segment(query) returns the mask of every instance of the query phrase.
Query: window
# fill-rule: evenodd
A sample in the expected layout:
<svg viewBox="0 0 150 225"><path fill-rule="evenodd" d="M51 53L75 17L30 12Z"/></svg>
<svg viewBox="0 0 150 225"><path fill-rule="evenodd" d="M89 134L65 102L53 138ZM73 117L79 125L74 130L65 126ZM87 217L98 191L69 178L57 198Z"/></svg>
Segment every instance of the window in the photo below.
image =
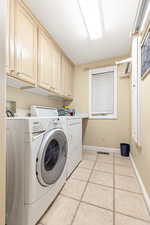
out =
<svg viewBox="0 0 150 225"><path fill-rule="evenodd" d="M102 68L90 70L89 79L89 86L90 102L89 107L90 117L93 118L101 118L116 119L117 117L117 76L116 67L106 67Z"/></svg>

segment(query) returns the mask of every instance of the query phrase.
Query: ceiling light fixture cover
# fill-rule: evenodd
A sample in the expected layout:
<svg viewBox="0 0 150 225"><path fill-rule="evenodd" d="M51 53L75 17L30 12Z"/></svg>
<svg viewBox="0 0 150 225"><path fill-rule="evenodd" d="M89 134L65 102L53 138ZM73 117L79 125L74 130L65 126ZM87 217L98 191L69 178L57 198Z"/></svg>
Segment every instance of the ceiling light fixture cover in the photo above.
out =
<svg viewBox="0 0 150 225"><path fill-rule="evenodd" d="M98 39L102 37L102 30L101 19L99 5L98 0L77 0L78 2L85 25L90 38L92 40Z"/></svg>

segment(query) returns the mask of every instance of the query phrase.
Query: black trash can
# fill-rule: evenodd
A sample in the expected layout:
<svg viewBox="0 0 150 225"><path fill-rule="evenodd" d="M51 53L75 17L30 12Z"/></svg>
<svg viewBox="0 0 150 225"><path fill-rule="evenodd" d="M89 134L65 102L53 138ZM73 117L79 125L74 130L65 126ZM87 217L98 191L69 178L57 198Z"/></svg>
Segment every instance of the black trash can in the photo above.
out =
<svg viewBox="0 0 150 225"><path fill-rule="evenodd" d="M129 156L130 150L130 145L126 143L121 143L120 145L121 155L127 157Z"/></svg>

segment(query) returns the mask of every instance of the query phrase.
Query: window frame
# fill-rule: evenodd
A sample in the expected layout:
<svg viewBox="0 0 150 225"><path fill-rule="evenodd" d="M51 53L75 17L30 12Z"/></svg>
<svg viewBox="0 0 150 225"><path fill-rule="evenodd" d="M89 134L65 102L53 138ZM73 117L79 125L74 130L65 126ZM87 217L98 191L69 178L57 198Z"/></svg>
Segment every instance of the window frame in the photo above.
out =
<svg viewBox="0 0 150 225"><path fill-rule="evenodd" d="M117 116L118 112L117 107L118 95L117 97L118 91L118 81L117 70L117 66L106 66L108 67L103 67L95 69L93 69L89 70L89 118L94 119L115 119L119 118ZM102 73L112 72L113 71L114 73L114 112L111 114L103 114L93 115L92 112L92 78L93 74L97 74Z"/></svg>
<svg viewBox="0 0 150 225"><path fill-rule="evenodd" d="M136 41L136 56L135 54L136 58L133 57L133 52L132 53L132 60L133 58L132 64L132 68L136 66L136 71L133 71L133 68L132 71L132 93L132 131L132 138L137 145L140 146L141 146L141 94L140 89L141 79L141 36L135 35L132 40L132 45L133 47L133 42L135 43ZM133 93L133 92L136 87L136 98L134 98ZM136 110L135 112L134 108L136 102ZM135 117L136 119L136 120L134 119ZM132 50L133 51L133 48Z"/></svg>

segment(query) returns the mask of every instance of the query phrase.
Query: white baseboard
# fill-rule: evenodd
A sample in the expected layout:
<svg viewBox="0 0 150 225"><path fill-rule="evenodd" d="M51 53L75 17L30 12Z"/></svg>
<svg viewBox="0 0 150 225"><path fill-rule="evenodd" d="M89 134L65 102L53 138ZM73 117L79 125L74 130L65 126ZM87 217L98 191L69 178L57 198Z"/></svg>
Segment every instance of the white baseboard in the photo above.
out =
<svg viewBox="0 0 150 225"><path fill-rule="evenodd" d="M133 158L132 155L133 154L130 154L130 158L134 169L138 180L142 191L143 193L146 204L150 212L150 200L149 196L147 192L144 184L137 168Z"/></svg>
<svg viewBox="0 0 150 225"><path fill-rule="evenodd" d="M111 152L115 152L119 153L120 151L120 149L118 148L104 147L93 146L83 145L83 149L86 150L98 151Z"/></svg>

